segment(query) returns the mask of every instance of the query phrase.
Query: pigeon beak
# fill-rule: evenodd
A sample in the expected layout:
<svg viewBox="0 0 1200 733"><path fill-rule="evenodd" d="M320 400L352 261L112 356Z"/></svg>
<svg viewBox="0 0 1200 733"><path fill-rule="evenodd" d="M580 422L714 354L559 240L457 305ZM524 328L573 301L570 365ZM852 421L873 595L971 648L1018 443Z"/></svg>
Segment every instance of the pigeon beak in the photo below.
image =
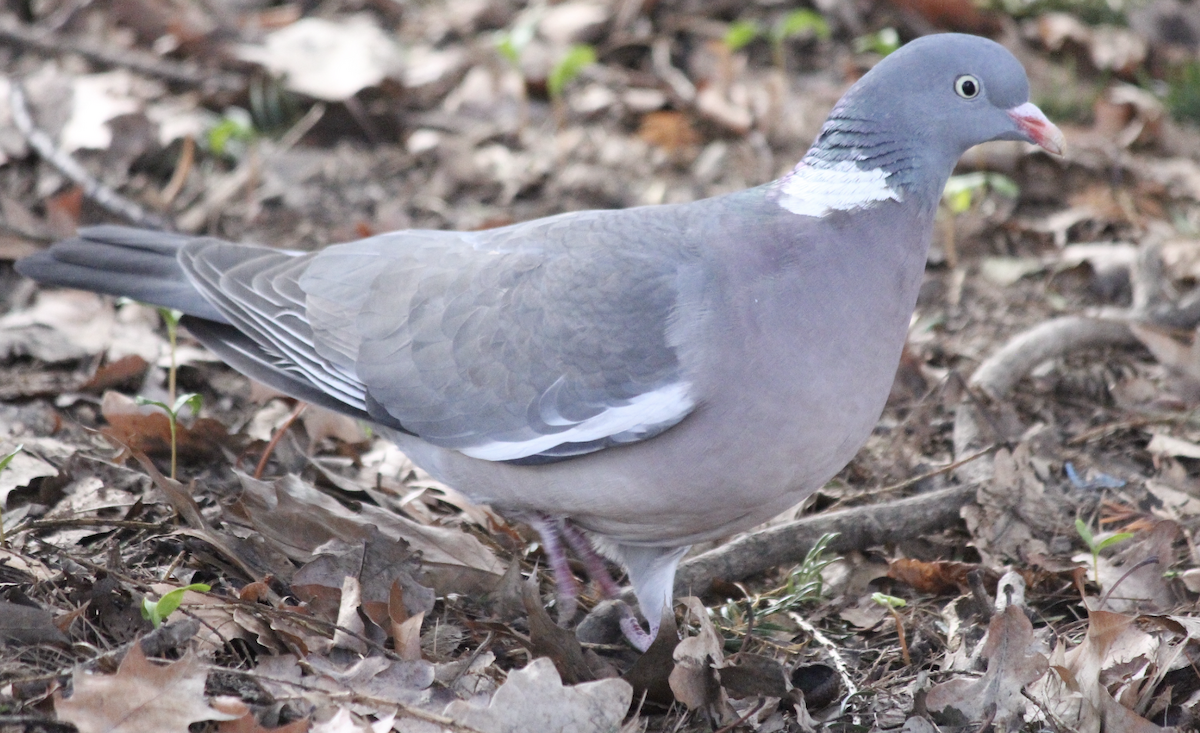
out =
<svg viewBox="0 0 1200 733"><path fill-rule="evenodd" d="M1030 141L1053 155L1062 155L1065 149L1065 138L1060 129L1051 122L1037 106L1029 102L1010 109L1006 112Z"/></svg>

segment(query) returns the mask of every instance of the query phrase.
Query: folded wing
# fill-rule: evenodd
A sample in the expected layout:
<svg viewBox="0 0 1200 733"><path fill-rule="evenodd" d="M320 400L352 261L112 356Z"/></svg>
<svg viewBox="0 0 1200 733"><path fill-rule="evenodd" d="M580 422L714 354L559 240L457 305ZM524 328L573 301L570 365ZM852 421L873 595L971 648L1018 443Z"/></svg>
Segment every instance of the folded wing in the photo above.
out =
<svg viewBox="0 0 1200 733"><path fill-rule="evenodd" d="M331 398L338 408L480 459L524 463L547 462L649 438L681 421L696 404L674 342L681 282L695 280L688 255L677 246L679 228L662 219L668 210L658 208L652 216L614 217L608 212L582 212L484 232L409 231L383 235L303 255L197 239L182 250L180 261L189 278L233 328L210 323L208 341L228 336L216 350L247 372L270 370Z"/></svg>

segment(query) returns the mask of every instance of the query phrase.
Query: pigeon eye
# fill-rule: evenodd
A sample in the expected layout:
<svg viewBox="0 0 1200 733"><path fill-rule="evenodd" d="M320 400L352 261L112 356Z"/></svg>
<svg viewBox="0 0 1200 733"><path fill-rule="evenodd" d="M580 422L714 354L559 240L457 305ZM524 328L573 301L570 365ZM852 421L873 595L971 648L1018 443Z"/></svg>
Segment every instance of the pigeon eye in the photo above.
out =
<svg viewBox="0 0 1200 733"><path fill-rule="evenodd" d="M978 96L981 86L977 78L971 75L962 75L957 78L954 85L956 93L961 97L965 99L972 99Z"/></svg>

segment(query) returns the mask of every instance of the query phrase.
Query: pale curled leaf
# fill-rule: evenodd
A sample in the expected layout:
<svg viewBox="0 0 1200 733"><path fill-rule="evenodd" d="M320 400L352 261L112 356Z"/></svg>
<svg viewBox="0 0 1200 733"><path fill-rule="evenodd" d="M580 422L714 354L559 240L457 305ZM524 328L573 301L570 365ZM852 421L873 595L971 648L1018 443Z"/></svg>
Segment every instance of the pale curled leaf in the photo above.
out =
<svg viewBox="0 0 1200 733"><path fill-rule="evenodd" d="M375 86L387 78L396 76L402 68L401 50L395 41L369 15L361 14L337 20L312 17L300 20L267 35L262 46L243 45L238 51L242 59L261 64L273 73L284 77L284 83L290 89L325 101L338 102L348 99L364 88Z"/></svg>
<svg viewBox="0 0 1200 733"><path fill-rule="evenodd" d="M504 567L492 551L476 538L456 528L423 526L399 516L388 510L364 504L355 512L295 476L287 476L271 484L240 475L244 492L240 503L255 529L280 550L295 560L308 561L317 547L335 538L349 542L361 541L373 533L372 525L392 541L402 539L410 543L412 551L421 551L421 563L438 593L471 593L493 589L503 575Z"/></svg>
<svg viewBox="0 0 1200 733"><path fill-rule="evenodd" d="M959 678L937 685L931 689L927 697L927 707L932 712L939 712L951 718L954 710L965 720L980 721L994 711L994 719L998 722L1018 720L1025 710L1026 704L1021 690L1044 675L1047 669L1047 658L1035 649L1032 625L1019 606L1011 605L992 617L983 653L988 660L987 672L977 680Z"/></svg>
<svg viewBox="0 0 1200 733"><path fill-rule="evenodd" d="M723 700L723 693L716 670L724 665L723 639L713 625L704 607L696 597L680 599L688 608L691 615L698 623L700 627L698 635L683 639L675 648L673 655L675 666L669 676L670 687L677 700L692 710L705 708L711 705L719 705Z"/></svg>
<svg viewBox="0 0 1200 733"><path fill-rule="evenodd" d="M54 696L55 711L61 720L74 724L81 733L187 733L190 723L210 720L232 720L242 715L218 711L210 706L204 696L206 673L205 666L191 652L179 661L161 666L147 660L139 644L134 643L114 675L92 674L77 670L73 676L73 694L68 698L59 693Z"/></svg>
<svg viewBox="0 0 1200 733"><path fill-rule="evenodd" d="M607 679L564 687L552 661L540 657L522 669L511 672L485 708L468 701L454 701L447 706L443 714L460 724L484 733L606 733L617 731L632 701L632 687L621 679Z"/></svg>

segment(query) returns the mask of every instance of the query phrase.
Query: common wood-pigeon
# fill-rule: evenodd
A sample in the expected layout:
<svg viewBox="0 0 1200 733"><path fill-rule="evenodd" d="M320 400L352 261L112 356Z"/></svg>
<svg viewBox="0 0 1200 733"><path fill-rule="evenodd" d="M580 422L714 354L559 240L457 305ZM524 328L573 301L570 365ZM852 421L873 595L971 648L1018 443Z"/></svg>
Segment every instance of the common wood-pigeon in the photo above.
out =
<svg viewBox="0 0 1200 733"><path fill-rule="evenodd" d="M889 392L920 287L939 198L959 156L970 147L990 140L1022 140L1060 154L1063 136L1029 100L1027 77L1018 61L998 43L969 35L945 34L918 38L882 60L840 99L810 150L791 172L763 186L686 204L568 213L486 231L397 231L306 253L232 243L216 239L111 226L92 227L18 263L18 272L42 282L114 294L184 311L187 330L236 369L291 396L372 422L418 465L478 502L533 521L561 562L560 538L589 556L588 538L627 571L652 634L671 599L675 567L690 545L751 528L803 500L845 466L872 432ZM643 648L649 639L627 624L626 631Z"/></svg>

